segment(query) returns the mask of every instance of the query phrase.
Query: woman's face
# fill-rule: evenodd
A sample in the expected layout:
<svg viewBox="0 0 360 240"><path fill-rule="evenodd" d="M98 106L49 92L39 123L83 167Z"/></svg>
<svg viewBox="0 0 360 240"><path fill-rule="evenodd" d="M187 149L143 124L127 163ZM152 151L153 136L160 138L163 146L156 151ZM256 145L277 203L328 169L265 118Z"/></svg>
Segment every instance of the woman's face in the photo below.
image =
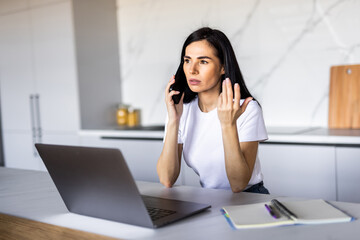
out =
<svg viewBox="0 0 360 240"><path fill-rule="evenodd" d="M215 91L218 95L221 85L220 81L221 75L225 73L224 69L219 59L216 55L216 49L209 44L206 40L202 40L191 43L187 46L185 50L183 69L186 76L187 82L191 90L198 93L205 92L210 92Z"/></svg>

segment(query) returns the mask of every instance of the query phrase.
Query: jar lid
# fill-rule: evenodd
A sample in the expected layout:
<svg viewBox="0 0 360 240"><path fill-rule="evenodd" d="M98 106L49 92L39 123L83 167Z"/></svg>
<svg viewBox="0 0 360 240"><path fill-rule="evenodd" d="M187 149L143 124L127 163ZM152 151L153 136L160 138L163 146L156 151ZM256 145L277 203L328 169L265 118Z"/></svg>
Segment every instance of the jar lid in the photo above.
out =
<svg viewBox="0 0 360 240"><path fill-rule="evenodd" d="M118 106L119 110L121 107L123 109L124 108L128 109L130 106L130 105L122 103L118 104Z"/></svg>

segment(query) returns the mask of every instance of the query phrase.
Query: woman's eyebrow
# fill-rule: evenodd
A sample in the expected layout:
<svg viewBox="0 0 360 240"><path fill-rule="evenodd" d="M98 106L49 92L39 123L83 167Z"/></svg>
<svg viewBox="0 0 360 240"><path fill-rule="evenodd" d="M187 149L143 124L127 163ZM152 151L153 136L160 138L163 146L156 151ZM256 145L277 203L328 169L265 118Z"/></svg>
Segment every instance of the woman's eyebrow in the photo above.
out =
<svg viewBox="0 0 360 240"><path fill-rule="evenodd" d="M200 56L196 58L199 59L208 59L212 60L213 59L207 56ZM191 58L190 56L184 56L184 58L188 59L192 59Z"/></svg>

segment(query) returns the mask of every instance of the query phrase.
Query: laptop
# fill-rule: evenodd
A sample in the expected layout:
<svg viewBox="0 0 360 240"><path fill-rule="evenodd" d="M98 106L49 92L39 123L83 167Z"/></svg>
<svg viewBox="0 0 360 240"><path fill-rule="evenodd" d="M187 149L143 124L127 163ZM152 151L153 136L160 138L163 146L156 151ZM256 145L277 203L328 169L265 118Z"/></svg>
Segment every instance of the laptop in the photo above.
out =
<svg viewBox="0 0 360 240"><path fill-rule="evenodd" d="M43 144L35 144L38 151L50 175L68 210L73 213L135 225L151 228L157 228L200 212L211 207L210 205L198 203L167 199L141 195L134 180L123 156L119 149L86 147Z"/></svg>

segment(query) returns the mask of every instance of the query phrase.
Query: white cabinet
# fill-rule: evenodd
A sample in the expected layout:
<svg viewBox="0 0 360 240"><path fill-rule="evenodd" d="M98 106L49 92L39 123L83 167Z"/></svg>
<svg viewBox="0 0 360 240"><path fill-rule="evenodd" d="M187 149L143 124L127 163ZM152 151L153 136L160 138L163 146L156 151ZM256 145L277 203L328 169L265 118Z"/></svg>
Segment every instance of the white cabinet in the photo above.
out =
<svg viewBox="0 0 360 240"><path fill-rule="evenodd" d="M20 132L18 133L3 133L3 144L5 163L6 167L26 169L37 170L41 169L41 158L34 156L34 148L32 144L32 135L26 132Z"/></svg>
<svg viewBox="0 0 360 240"><path fill-rule="evenodd" d="M35 88L33 68L33 50L31 37L30 12L26 11L3 16L0 16L0 82L3 138L5 166L18 168L35 169L39 169L39 159L34 155L35 151L33 144L35 141L35 128L33 118L35 114L32 107L34 100L30 100L30 96L35 93Z"/></svg>
<svg viewBox="0 0 360 240"><path fill-rule="evenodd" d="M276 144L265 143L259 145L259 154L265 185L269 190L271 194L277 195L297 197L318 198L329 200L336 200L336 180L335 157L335 146L298 145Z"/></svg>
<svg viewBox="0 0 360 240"><path fill-rule="evenodd" d="M79 113L78 95L73 31L71 11L71 5L69 1L27 9L18 12L6 14L0 17L0 73L1 103L5 166L10 167L32 169L43 169L42 164L33 146L34 142L44 142L48 138L53 143L77 143L76 137L80 122Z"/></svg>
<svg viewBox="0 0 360 240"><path fill-rule="evenodd" d="M33 63L34 67L36 90L40 97L40 101L41 125L45 134L52 131L68 133L70 132L74 133L78 131L80 123L79 114L78 91L76 69L76 63L74 43L71 3L69 2L62 3L36 8L31 11L32 17L33 31L34 61Z"/></svg>
<svg viewBox="0 0 360 240"><path fill-rule="evenodd" d="M195 173L193 169L187 166L186 163L182 157L181 176L183 185L198 187L201 187L200 180L199 176Z"/></svg>
<svg viewBox="0 0 360 240"><path fill-rule="evenodd" d="M163 144L162 140L141 140L128 138L116 139L102 139L98 136L94 136L92 137L81 137L81 145L85 146L117 148L120 149L134 178L137 180L144 181L159 182L159 181L156 169L157 160L161 153Z"/></svg>
<svg viewBox="0 0 360 240"><path fill-rule="evenodd" d="M355 202L360 203L360 185L359 187L360 179L360 148L350 147L336 147L337 172L338 201Z"/></svg>
<svg viewBox="0 0 360 240"><path fill-rule="evenodd" d="M104 139L99 136L80 136L80 143L82 146L95 147L102 147L117 148L121 150L135 180L156 182L160 182L156 170L157 161L161 153L163 146L163 141L158 139L140 139L129 137L122 137L115 139ZM184 161L182 164L182 169L179 177L175 184L178 185L183 185L200 186L197 175L193 171L193 170L184 165Z"/></svg>
<svg viewBox="0 0 360 240"><path fill-rule="evenodd" d="M33 146L35 142L66 144L78 144L77 136L80 129L99 129L113 127L116 123L116 106L121 100L116 11L116 0L105 1L91 0L84 1L62 0L1 0L0 5L0 82L1 112L3 131L5 165L8 167L38 169L44 168Z"/></svg>
<svg viewBox="0 0 360 240"><path fill-rule="evenodd" d="M4 131L13 130L24 130L31 131L31 119L30 96L31 94L35 93L35 88L33 68L33 54L32 47L31 28L29 20L30 18L30 13L28 12L21 12L3 16L0 16L0 75L2 122Z"/></svg>

